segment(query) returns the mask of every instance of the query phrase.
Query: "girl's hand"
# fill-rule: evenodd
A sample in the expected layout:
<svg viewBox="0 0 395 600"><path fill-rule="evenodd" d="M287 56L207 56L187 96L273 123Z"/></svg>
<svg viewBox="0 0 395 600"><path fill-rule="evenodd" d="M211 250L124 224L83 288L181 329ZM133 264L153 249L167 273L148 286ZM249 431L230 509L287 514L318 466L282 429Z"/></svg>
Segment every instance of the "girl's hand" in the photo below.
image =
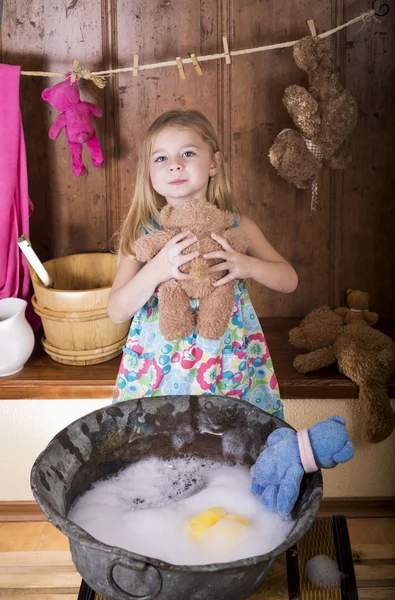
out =
<svg viewBox="0 0 395 600"><path fill-rule="evenodd" d="M224 262L213 266L208 269L208 274L224 271L228 271L228 274L219 280L213 283L214 286L218 286L223 285L235 279L239 278L244 279L250 277L250 270L251 258L244 254L239 253L233 250L229 243L222 237L212 232L211 237L222 246L223 250L215 251L203 255L203 258L208 259L223 259Z"/></svg>
<svg viewBox="0 0 395 600"><path fill-rule="evenodd" d="M199 255L199 251L194 252L182 255L182 251L198 240L189 230L178 234L168 241L159 253L152 259L151 264L155 269L155 275L157 279L157 284L162 283L170 279L185 280L189 280L190 276L179 271L178 267L191 261Z"/></svg>

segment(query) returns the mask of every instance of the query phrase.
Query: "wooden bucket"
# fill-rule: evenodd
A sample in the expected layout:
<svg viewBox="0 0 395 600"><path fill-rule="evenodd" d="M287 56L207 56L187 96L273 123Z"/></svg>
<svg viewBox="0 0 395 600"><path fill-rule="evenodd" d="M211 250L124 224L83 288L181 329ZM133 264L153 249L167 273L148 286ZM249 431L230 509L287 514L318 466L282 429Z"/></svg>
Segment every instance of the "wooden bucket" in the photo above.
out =
<svg viewBox="0 0 395 600"><path fill-rule="evenodd" d="M118 263L118 256L108 253L85 253L58 258L43 263L54 282L54 288L46 288L39 279L34 271L29 269L35 294L32 299L33 309L41 317L45 336L42 341L45 351L57 362L73 365L89 365L107 361L120 354L129 330L129 322L116 324L111 321L107 312L107 302Z"/></svg>

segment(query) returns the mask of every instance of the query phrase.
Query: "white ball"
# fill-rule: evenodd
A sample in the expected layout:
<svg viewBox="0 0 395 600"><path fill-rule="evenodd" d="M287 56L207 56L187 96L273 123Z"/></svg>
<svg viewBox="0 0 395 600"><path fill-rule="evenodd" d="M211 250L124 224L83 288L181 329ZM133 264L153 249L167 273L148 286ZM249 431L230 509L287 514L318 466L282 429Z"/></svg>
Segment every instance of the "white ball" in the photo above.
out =
<svg viewBox="0 0 395 600"><path fill-rule="evenodd" d="M313 584L321 588L335 588L340 587L340 583L342 575L341 571L338 568L337 562L328 556L326 555L316 555L306 563L305 570L306 575Z"/></svg>

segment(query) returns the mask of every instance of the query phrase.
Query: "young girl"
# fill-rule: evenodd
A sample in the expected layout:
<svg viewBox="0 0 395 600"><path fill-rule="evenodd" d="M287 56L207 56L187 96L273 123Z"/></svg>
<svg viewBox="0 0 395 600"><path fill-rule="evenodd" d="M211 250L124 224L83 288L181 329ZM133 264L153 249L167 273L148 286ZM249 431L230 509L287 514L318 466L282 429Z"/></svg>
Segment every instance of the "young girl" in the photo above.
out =
<svg viewBox="0 0 395 600"><path fill-rule="evenodd" d="M243 279L251 278L271 289L284 292L293 292L298 284L296 272L269 243L253 220L235 213L235 207L215 132L209 121L196 110L174 110L165 113L152 124L143 137L134 198L122 228L119 265L108 302L108 311L112 320L118 323L133 318L116 382L115 402L149 396L167 395L214 394L240 398L282 418L283 409L270 355L257 317L250 300ZM233 281L235 296L233 311L226 333L218 340L205 339L193 332L189 337L169 342L160 334L157 289L160 284L170 279L179 280L189 278L177 268L195 258L199 253L186 250L196 239L191 232L186 231L174 236L152 260L145 264L138 262L133 255L133 243L140 236L155 230L160 209L167 204L173 206L205 197L221 209L233 211L235 222L245 233L249 240L247 255L238 253L219 235L211 234L223 249L202 257L222 259L221 263L211 267L208 272L220 272L224 276L214 284L218 286ZM191 299L192 310L197 310L200 301Z"/></svg>

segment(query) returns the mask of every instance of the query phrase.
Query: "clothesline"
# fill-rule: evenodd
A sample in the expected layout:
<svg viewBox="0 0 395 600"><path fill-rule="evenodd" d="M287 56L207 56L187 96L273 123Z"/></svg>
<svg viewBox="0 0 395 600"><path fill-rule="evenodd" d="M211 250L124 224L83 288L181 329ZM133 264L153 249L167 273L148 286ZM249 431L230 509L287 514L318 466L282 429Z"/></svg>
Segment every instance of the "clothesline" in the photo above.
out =
<svg viewBox="0 0 395 600"><path fill-rule="evenodd" d="M71 70L71 80L82 79L92 80L98 87L103 88L106 84L106 78L111 75L120 73L133 72L133 75L137 75L139 71L160 68L176 66L180 73L181 78L185 79L183 65L192 63L200 76L202 73L199 63L207 61L225 58L227 63L231 63L231 57L249 54L294 46L299 40L295 40L281 43L240 50L229 51L226 38L223 36L224 52L210 55L198 56L190 53L190 58L184 58L178 57L174 60L172 60L149 64L138 64L138 53L134 52L134 66L115 69L98 71L91 72L89 69L83 69L79 67L79 61L75 61ZM317 35L320 38L326 38L345 28L363 20L363 24L376 17L373 9L360 15L337 27ZM21 75L31 76L56 77L66 77L67 73L32 71L21 71ZM314 30L314 24L310 20L309 25L310 31Z"/></svg>

